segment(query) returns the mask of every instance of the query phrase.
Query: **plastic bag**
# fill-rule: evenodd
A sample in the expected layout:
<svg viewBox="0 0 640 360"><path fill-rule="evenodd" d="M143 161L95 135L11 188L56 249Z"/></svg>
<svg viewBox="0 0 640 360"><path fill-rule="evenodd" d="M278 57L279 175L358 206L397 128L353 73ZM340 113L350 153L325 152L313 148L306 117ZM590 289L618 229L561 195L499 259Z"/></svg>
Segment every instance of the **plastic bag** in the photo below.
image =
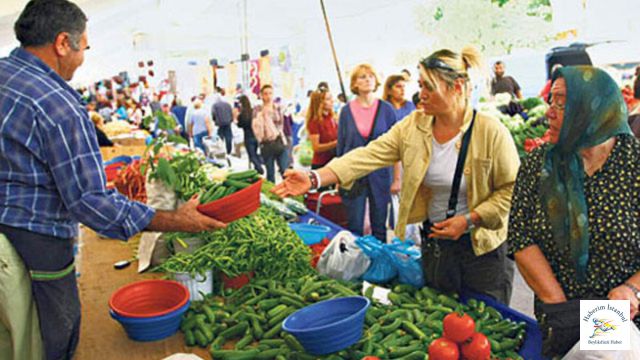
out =
<svg viewBox="0 0 640 360"><path fill-rule="evenodd" d="M640 331L632 322L631 325L630 338L631 350L580 350L580 342L576 343L572 349L561 360L635 360L640 359Z"/></svg>
<svg viewBox="0 0 640 360"><path fill-rule="evenodd" d="M398 272L391 259L388 253L384 248L385 244L383 244L376 238L372 235L358 238L355 242L371 260L371 264L363 276L363 280L373 283L379 284L388 282L397 276Z"/></svg>
<svg viewBox="0 0 640 360"><path fill-rule="evenodd" d="M415 243L409 240L403 242L398 239L394 239L392 243L387 245L384 245L383 248L388 254L391 261L398 271L398 281L405 284L409 284L417 288L422 288L424 285L424 279L421 258L421 249L415 246Z"/></svg>
<svg viewBox="0 0 640 360"><path fill-rule="evenodd" d="M369 258L367 257L356 243L355 237L349 231L340 231L332 240L323 252L317 264L317 269L319 273L335 279L340 279L348 281L358 279L369 268L370 262Z"/></svg>
<svg viewBox="0 0 640 360"><path fill-rule="evenodd" d="M150 179L147 177L145 186L147 194L147 205L157 210L162 210L171 211L176 209L177 203L177 196L174 190L167 185L161 180Z"/></svg>

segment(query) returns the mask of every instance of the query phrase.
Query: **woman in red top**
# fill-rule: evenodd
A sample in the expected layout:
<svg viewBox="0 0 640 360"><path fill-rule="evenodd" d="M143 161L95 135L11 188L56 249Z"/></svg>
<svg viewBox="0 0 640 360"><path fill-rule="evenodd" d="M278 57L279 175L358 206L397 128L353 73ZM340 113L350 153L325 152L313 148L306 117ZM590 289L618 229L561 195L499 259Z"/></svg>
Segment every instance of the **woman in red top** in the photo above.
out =
<svg viewBox="0 0 640 360"><path fill-rule="evenodd" d="M323 87L318 90L313 92L310 98L310 102L306 117L306 123L307 129L314 153L311 168L316 169L321 168L336 156L337 134L337 127L336 118L333 109L333 99L331 93Z"/></svg>

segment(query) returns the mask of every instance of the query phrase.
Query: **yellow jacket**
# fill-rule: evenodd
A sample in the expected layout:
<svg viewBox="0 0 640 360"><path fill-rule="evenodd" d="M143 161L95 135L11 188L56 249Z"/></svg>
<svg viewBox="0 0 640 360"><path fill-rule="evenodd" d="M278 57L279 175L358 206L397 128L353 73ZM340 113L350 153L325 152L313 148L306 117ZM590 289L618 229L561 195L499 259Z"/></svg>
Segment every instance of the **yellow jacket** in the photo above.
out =
<svg viewBox="0 0 640 360"><path fill-rule="evenodd" d="M469 209L476 212L482 219L481 225L472 230L472 243L475 254L479 256L495 249L506 240L508 220L512 192L520 162L516 147L508 130L497 119L478 112L463 172L466 180ZM431 159L433 117L425 114L421 111L414 111L385 134L365 147L358 148L339 158L334 159L327 165L337 176L344 189L350 189L354 181L379 168L387 167L401 160L404 170L396 235L404 239L406 224L422 222L428 218L429 203L431 198L430 189L422 184ZM467 131L471 121L473 112L469 107L466 111L461 131Z"/></svg>

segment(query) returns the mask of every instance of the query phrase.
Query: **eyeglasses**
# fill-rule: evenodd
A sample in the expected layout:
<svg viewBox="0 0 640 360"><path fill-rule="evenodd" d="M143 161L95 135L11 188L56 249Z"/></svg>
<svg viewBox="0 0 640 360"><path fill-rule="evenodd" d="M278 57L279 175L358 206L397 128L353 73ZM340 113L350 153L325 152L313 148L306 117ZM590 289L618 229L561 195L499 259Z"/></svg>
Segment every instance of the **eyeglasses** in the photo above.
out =
<svg viewBox="0 0 640 360"><path fill-rule="evenodd" d="M549 102L550 107L557 111L564 111L566 106L566 104L565 103L561 103L556 100L551 96L549 98L548 104Z"/></svg>

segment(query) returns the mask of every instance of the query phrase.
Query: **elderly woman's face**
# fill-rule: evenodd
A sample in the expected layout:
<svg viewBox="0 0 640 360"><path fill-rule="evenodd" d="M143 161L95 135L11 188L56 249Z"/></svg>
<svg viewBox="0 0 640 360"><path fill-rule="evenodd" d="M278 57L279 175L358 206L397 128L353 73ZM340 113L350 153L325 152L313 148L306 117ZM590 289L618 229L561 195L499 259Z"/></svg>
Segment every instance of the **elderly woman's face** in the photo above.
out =
<svg viewBox="0 0 640 360"><path fill-rule="evenodd" d="M546 116L549 122L550 127L549 131L550 139L550 143L555 144L558 142L563 122L566 99L566 83L564 78L560 77L553 82L551 89L551 93L550 106L546 113Z"/></svg>

